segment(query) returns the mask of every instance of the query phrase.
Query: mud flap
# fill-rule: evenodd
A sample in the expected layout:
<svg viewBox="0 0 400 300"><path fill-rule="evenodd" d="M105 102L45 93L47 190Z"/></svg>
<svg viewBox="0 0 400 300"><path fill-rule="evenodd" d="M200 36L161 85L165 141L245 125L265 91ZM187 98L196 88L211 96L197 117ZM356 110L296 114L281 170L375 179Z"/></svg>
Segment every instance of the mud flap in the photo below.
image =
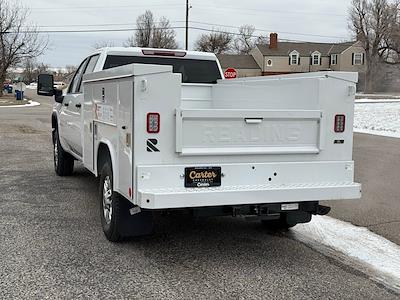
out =
<svg viewBox="0 0 400 300"><path fill-rule="evenodd" d="M133 215L131 215L130 210L133 206L128 200L124 199L125 201L123 210L124 214L120 221L119 232L123 237L136 237L140 236L149 235L153 233L154 224L153 219L153 215L152 211L148 210L141 210L141 212Z"/></svg>

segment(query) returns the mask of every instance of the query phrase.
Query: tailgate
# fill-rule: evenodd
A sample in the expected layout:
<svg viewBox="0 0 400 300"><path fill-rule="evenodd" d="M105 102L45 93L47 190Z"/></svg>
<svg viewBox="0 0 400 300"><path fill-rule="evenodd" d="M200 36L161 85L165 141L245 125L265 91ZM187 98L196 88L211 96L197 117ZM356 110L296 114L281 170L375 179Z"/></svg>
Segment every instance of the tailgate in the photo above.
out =
<svg viewBox="0 0 400 300"><path fill-rule="evenodd" d="M322 140L322 112L318 110L250 110L228 109L176 109L176 152L182 155L220 155L255 154L317 154L321 150Z"/></svg>

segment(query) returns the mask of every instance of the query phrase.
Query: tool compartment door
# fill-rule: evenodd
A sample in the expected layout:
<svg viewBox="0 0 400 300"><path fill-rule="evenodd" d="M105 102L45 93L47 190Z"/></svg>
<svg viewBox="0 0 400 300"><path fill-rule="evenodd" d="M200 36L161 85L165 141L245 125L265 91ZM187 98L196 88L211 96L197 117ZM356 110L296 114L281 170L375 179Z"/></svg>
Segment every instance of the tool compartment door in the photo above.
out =
<svg viewBox="0 0 400 300"><path fill-rule="evenodd" d="M117 127L118 137L117 152L118 168L119 192L127 198L132 200L133 176L132 163L133 159L132 146L134 137L133 136L133 89L134 81L132 77L130 80L118 80L118 90L116 93L118 96L116 103L118 103L118 110Z"/></svg>
<svg viewBox="0 0 400 300"><path fill-rule="evenodd" d="M249 110L227 109L205 109L185 110L177 109L176 116L176 152L182 155L226 155L249 154L315 154L319 153L323 144L322 140L323 124L322 112L318 110Z"/></svg>

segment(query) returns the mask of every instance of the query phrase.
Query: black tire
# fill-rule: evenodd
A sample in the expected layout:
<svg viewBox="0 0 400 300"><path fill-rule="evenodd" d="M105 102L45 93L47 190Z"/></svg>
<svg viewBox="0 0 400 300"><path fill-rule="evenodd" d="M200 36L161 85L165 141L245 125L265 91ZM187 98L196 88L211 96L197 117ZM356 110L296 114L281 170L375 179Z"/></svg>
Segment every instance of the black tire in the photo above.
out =
<svg viewBox="0 0 400 300"><path fill-rule="evenodd" d="M69 153L65 152L61 145L59 138L58 129L56 128L53 132L53 150L54 166L56 174L60 176L68 176L72 175L73 171L74 163L74 159Z"/></svg>
<svg viewBox="0 0 400 300"><path fill-rule="evenodd" d="M130 214L130 209L134 206L129 201L113 190L113 178L112 165L109 159L103 164L100 173L100 185L99 190L100 214L103 231L107 239L112 242L118 242L122 240L126 237L132 237L150 234L153 229L153 225L152 214L149 212L141 212L132 216ZM106 185L109 189L110 201L106 200ZM110 215L107 216L107 209Z"/></svg>

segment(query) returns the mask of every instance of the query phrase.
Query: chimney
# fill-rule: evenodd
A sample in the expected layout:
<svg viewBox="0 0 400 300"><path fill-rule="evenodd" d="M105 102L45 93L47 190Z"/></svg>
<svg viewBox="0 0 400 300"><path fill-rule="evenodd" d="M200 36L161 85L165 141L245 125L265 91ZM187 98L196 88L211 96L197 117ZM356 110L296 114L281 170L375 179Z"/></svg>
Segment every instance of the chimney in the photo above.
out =
<svg viewBox="0 0 400 300"><path fill-rule="evenodd" d="M278 34L276 33L270 33L270 41L269 48L272 49L277 49L278 47Z"/></svg>

